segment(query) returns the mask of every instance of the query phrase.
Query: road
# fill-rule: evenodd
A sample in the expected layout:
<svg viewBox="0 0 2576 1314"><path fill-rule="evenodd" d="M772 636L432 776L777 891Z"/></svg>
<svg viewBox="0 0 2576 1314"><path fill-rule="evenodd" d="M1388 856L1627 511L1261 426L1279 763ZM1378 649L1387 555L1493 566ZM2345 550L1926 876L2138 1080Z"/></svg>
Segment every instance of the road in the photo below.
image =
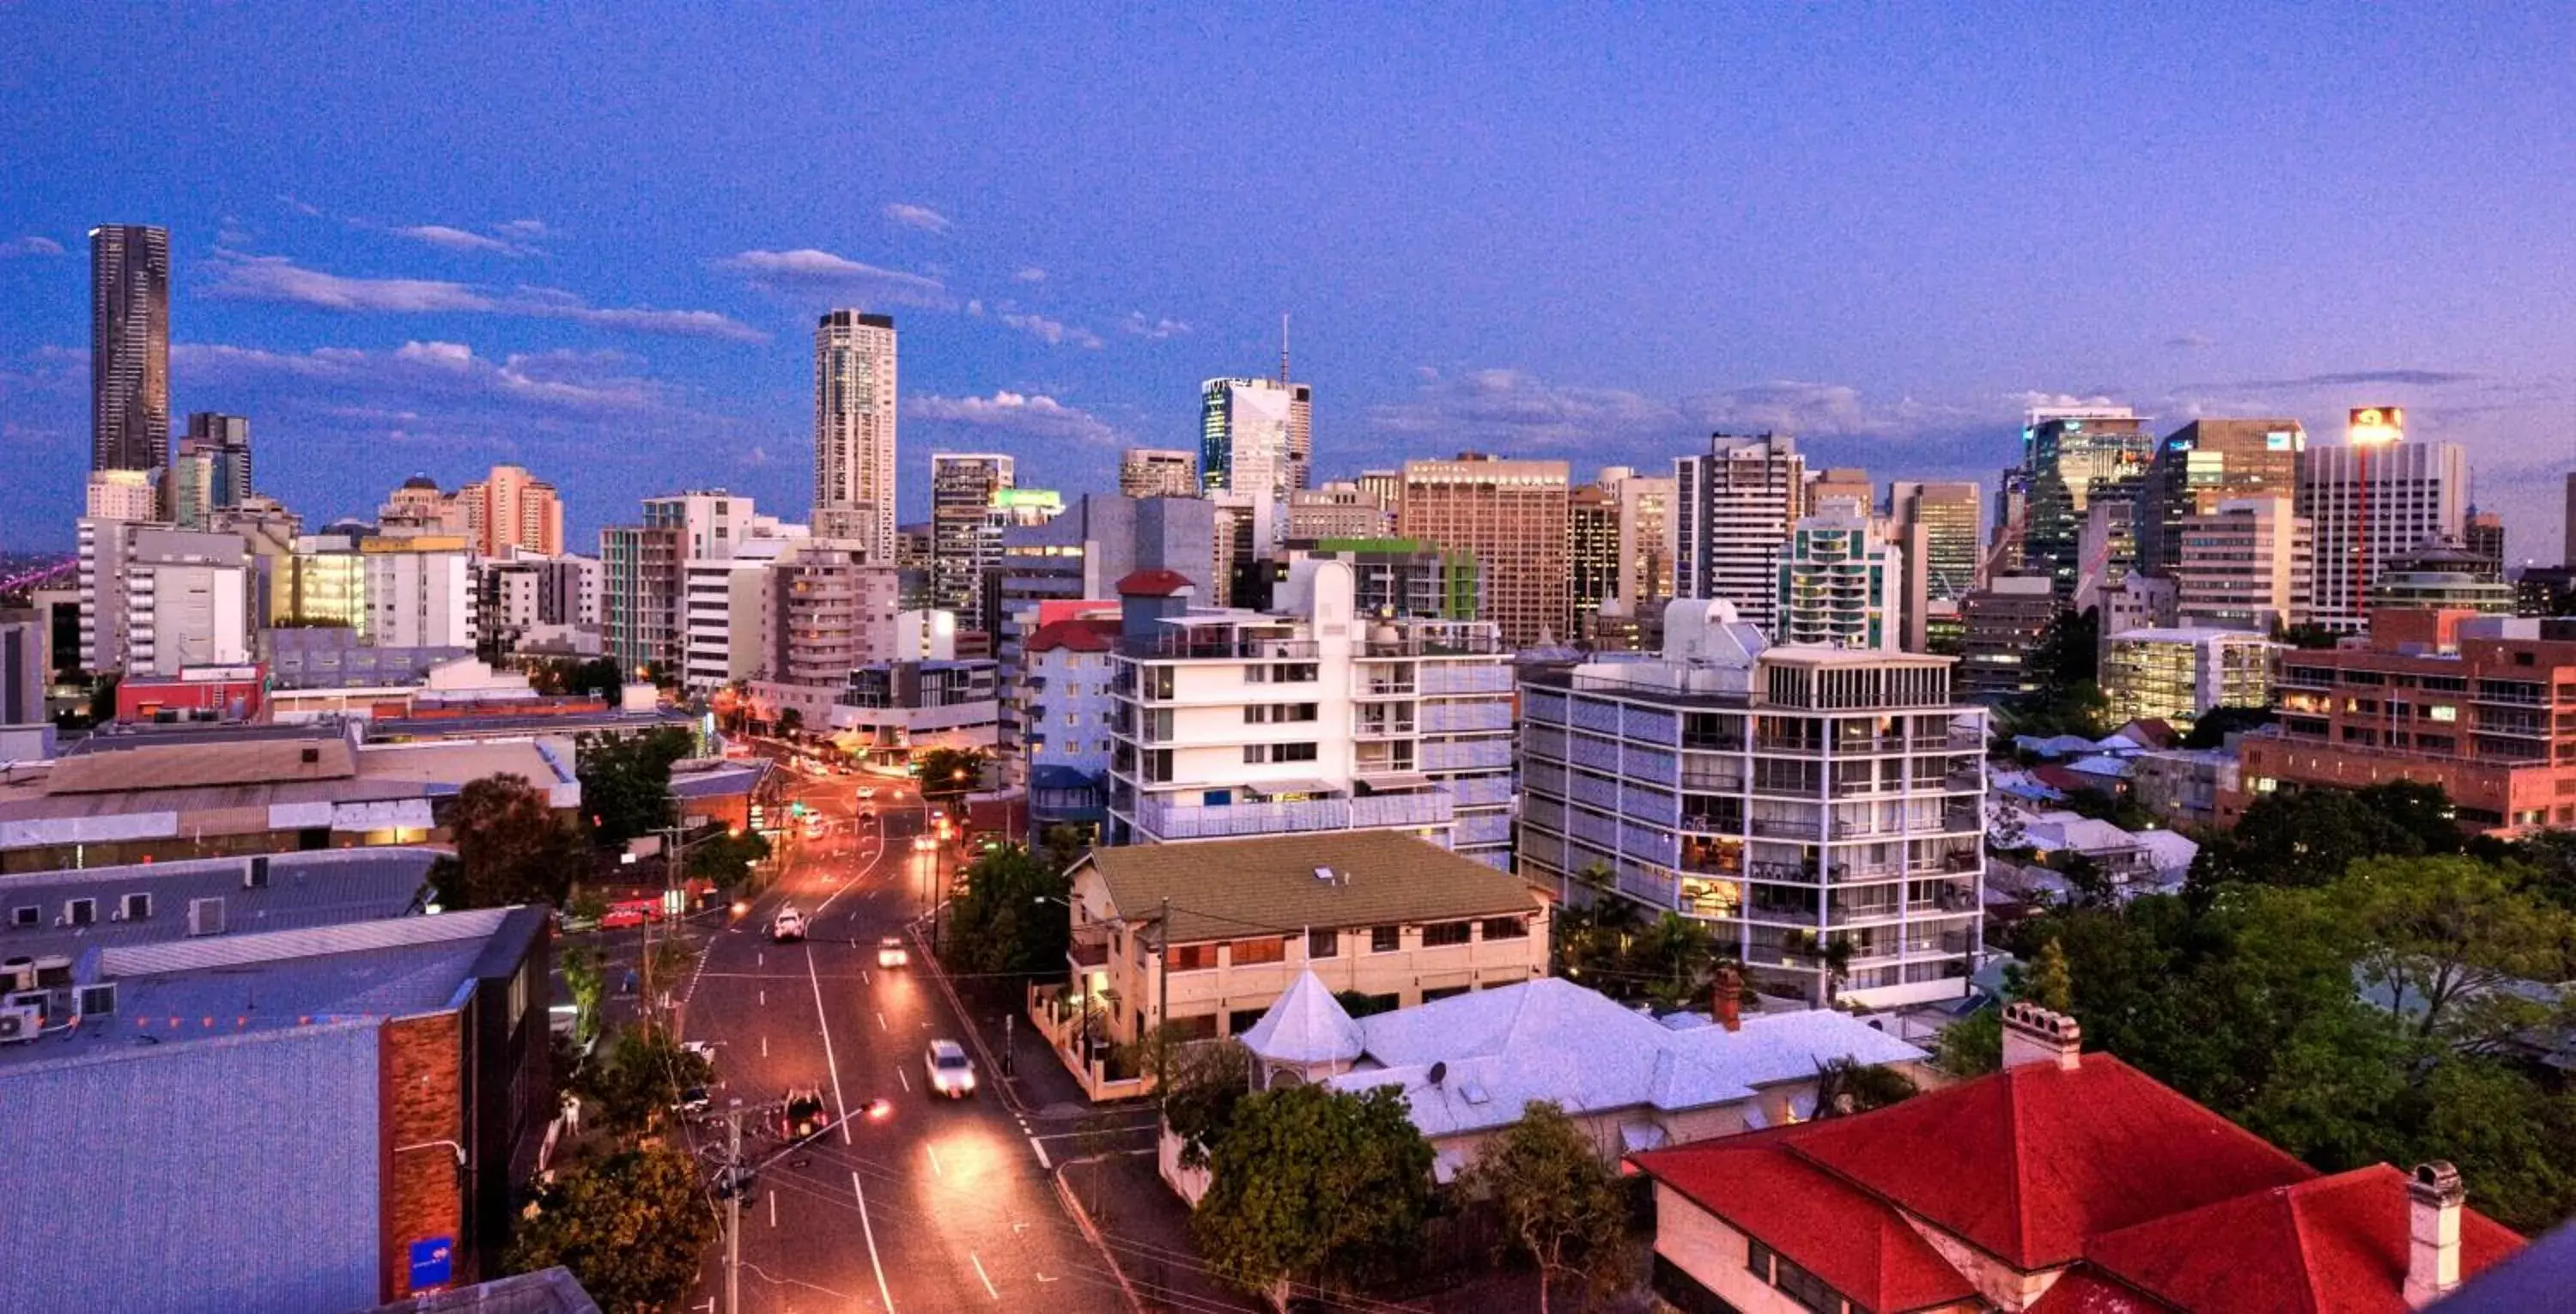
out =
<svg viewBox="0 0 2576 1314"><path fill-rule="evenodd" d="M1061 1128L1008 1106L991 1074L979 1071L979 1092L965 1101L942 1101L928 1092L923 1055L930 1039L968 1036L927 967L888 971L877 964L880 937L899 935L925 910L938 856L914 848L926 816L918 797L895 782L863 776L800 777L792 796L822 810L829 829L787 851L781 876L741 919L713 933L696 978L683 992L682 1034L716 1046L719 1111L735 1096L748 1105L778 1100L790 1086L817 1086L836 1110L863 1110L875 1099L890 1101L888 1117L859 1117L765 1169L743 1212L741 1308L748 1312L880 1310L895 1314L1006 1310L1120 1311L1128 1308L1111 1268L1062 1207L1038 1148ZM766 929L783 903L793 903L811 922L802 944L773 944ZM721 1311L724 1286L720 1250L695 1308ZM775 1148L774 1138L745 1135L752 1158ZM692 1132L702 1152L714 1150L718 1135ZM853 796L864 785L878 796L863 803Z"/></svg>

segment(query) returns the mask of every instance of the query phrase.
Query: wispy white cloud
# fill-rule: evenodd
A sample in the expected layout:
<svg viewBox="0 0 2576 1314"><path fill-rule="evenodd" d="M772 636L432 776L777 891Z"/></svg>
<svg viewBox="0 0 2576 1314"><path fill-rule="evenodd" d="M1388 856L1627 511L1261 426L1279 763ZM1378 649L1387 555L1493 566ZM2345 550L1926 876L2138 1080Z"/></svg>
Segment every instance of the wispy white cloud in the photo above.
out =
<svg viewBox="0 0 2576 1314"><path fill-rule="evenodd" d="M1064 404L1049 396L998 390L991 397L918 395L906 398L903 406L908 417L926 421L947 422L1018 433L1036 438L1104 446L1114 445L1122 439L1119 429L1084 410Z"/></svg>
<svg viewBox="0 0 2576 1314"><path fill-rule="evenodd" d="M29 235L0 243L0 257L45 256L58 256L64 254L65 248L58 241L39 235Z"/></svg>
<svg viewBox="0 0 2576 1314"><path fill-rule="evenodd" d="M1068 324L1034 313L1002 313L997 317L1004 325L1029 334L1052 345L1072 345L1097 350L1106 344L1099 336L1086 328Z"/></svg>
<svg viewBox="0 0 2576 1314"><path fill-rule="evenodd" d="M1140 311L1132 311L1121 323L1121 328L1129 334L1155 340L1165 339L1190 333L1193 326L1186 322L1168 317L1149 317Z"/></svg>
<svg viewBox="0 0 2576 1314"><path fill-rule="evenodd" d="M1024 283L1042 283L1048 278L1048 271L1038 266L1024 266L1014 272L1013 281Z"/></svg>
<svg viewBox="0 0 2576 1314"><path fill-rule="evenodd" d="M279 203L288 209L308 217L324 217L324 210L291 194L280 194L277 198Z"/></svg>
<svg viewBox="0 0 2576 1314"><path fill-rule="evenodd" d="M1413 398L1372 407L1366 414L1372 428L1393 435L1505 447L1588 449L1598 446L1678 450L1715 432L1775 431L1814 437L1889 441L1946 437L1974 427L1982 419L1973 408L1924 403L1909 399L1876 404L1849 385L1780 380L1667 399L1623 389L1559 385L1518 370L1495 368L1452 374L1423 369Z"/></svg>
<svg viewBox="0 0 2576 1314"><path fill-rule="evenodd" d="M522 285L509 295L445 280L359 278L302 267L286 257L256 256L227 251L218 253L218 278L208 292L218 297L294 304L351 313L476 313L564 319L625 331L743 341L764 341L767 335L718 312L637 307L596 307L570 291Z"/></svg>
<svg viewBox="0 0 2576 1314"><path fill-rule="evenodd" d="M525 241L541 240L551 234L545 222L532 218L505 221L491 226L493 231L507 238Z"/></svg>
<svg viewBox="0 0 2576 1314"><path fill-rule="evenodd" d="M878 267L813 248L787 250L750 249L714 262L717 268L744 275L753 286L775 294L805 292L868 296L890 302L944 308L954 304L945 286L937 279Z"/></svg>
<svg viewBox="0 0 2576 1314"><path fill-rule="evenodd" d="M921 231L944 234L950 230L952 223L946 216L926 206L904 203L890 203L883 208L883 215L894 223Z"/></svg>
<svg viewBox="0 0 2576 1314"><path fill-rule="evenodd" d="M394 234L413 239L444 250L467 252L490 252L515 256L525 254L525 249L509 241L445 225L430 224L391 228Z"/></svg>
<svg viewBox="0 0 2576 1314"><path fill-rule="evenodd" d="M505 305L511 311L537 317L566 319L608 328L671 336L703 337L746 342L766 341L768 334L718 312L644 307L594 307L576 294L565 290L521 285Z"/></svg>
<svg viewBox="0 0 2576 1314"><path fill-rule="evenodd" d="M414 339L391 351L327 347L299 353L217 344L183 343L171 346L172 363L213 382L284 378L329 386L333 406L359 405L392 413L416 414L498 403L518 408L574 414L605 414L656 411L671 405L667 387L634 372L634 360L622 353L558 351L512 354L497 360L479 355L463 343Z"/></svg>

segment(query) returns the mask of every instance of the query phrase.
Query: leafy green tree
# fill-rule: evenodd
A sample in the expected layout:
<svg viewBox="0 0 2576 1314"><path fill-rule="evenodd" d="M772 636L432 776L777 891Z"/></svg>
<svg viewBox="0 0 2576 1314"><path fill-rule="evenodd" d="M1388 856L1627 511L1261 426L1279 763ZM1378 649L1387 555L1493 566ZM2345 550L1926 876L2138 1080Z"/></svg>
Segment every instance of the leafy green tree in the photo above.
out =
<svg viewBox="0 0 2576 1314"><path fill-rule="evenodd" d="M1790 954L1804 959L1819 972L1822 1003L1832 1006L1843 981L1848 978L1857 946L1844 932L1822 937L1813 931L1793 931L1784 936L1783 949Z"/></svg>
<svg viewBox="0 0 2576 1314"><path fill-rule="evenodd" d="M1390 1011L1397 1006L1383 997L1356 990L1335 991L1334 998L1347 1015L1355 1019Z"/></svg>
<svg viewBox="0 0 2576 1314"><path fill-rule="evenodd" d="M2180 746L2186 749L2212 749L2223 747L2227 734L2253 730L2272 723L2276 714L2269 708L2220 706L2198 715Z"/></svg>
<svg viewBox="0 0 2576 1314"><path fill-rule="evenodd" d="M987 758L980 750L940 747L926 750L913 756L911 766L925 802L944 803L959 799L982 786Z"/></svg>
<svg viewBox="0 0 2576 1314"><path fill-rule="evenodd" d="M2324 626L2315 624L2301 624L2286 628L2282 636L2283 640L2294 648L2304 650L2332 649L2338 645L2341 637L2338 633Z"/></svg>
<svg viewBox="0 0 2576 1314"><path fill-rule="evenodd" d="M539 1192L533 1217L522 1223L504 1264L511 1272L528 1272L559 1265L570 1270L606 1314L645 1314L674 1308L698 1283L701 1256L718 1234L715 1219L704 1198L697 1170L687 1155L671 1148L653 1147L624 1151L595 1162L576 1164L558 1173L554 1182Z"/></svg>
<svg viewBox="0 0 2576 1314"><path fill-rule="evenodd" d="M1181 1143L1181 1162L1188 1167L1203 1167L1208 1163L1211 1147L1224 1136L1243 1100L1251 1093L1252 1069L1250 1052L1239 1040L1227 1039L1194 1043L1176 1048L1168 1059L1167 1075L1157 1093L1162 1118Z"/></svg>
<svg viewBox="0 0 2576 1314"><path fill-rule="evenodd" d="M595 1036L600 1022L600 1008L605 992L605 968L603 956L595 946L575 944L566 948L558 955L558 962L576 1007L575 1039L586 1044Z"/></svg>
<svg viewBox="0 0 2576 1314"><path fill-rule="evenodd" d="M2413 856L2425 852L2425 841L2404 797L2395 800L2399 811L2382 808L2366 793L2327 788L2306 788L2265 794L2248 807L2235 827L2201 847L2189 880L2201 898L2222 884L2318 887L2336 880L2355 859L2384 856Z"/></svg>
<svg viewBox="0 0 2576 1314"><path fill-rule="evenodd" d="M1921 1089L1912 1078L1884 1064L1863 1064L1846 1055L1819 1063L1816 1090L1816 1115L1819 1119L1853 1115L1891 1106L1914 1096Z"/></svg>
<svg viewBox="0 0 2576 1314"><path fill-rule="evenodd" d="M738 889L749 881L753 865L769 856L772 848L766 838L753 830L712 834L692 841L685 860L687 875L707 880L728 893Z"/></svg>
<svg viewBox="0 0 2576 1314"><path fill-rule="evenodd" d="M2464 856L2366 859L2355 863L2342 880L2316 892L2276 892L2275 899L2299 897L2315 902L2310 922L2338 926L2337 942L2351 955L2363 980L2385 990L2399 1015L2413 1017L2416 1035L2487 1044L2542 1020L2546 1009L2506 989L2525 980L2561 978L2576 942L2576 918L2517 888L2511 872Z"/></svg>
<svg viewBox="0 0 2576 1314"><path fill-rule="evenodd" d="M1702 1001L1721 959L1708 924L1673 912L1665 912L1632 939L1630 951L1622 960L1622 972L1632 980L1642 980L1645 995L1659 1005L1676 1008Z"/></svg>
<svg viewBox="0 0 2576 1314"><path fill-rule="evenodd" d="M1486 1142L1459 1186L1467 1196L1491 1202L1503 1222L1504 1249L1526 1253L1540 1269L1538 1310L1549 1314L1553 1288L1570 1278L1583 1282L1587 1300L1607 1297L1625 1286L1634 1262L1626 1228L1627 1208L1617 1180L1594 1143L1555 1101L1526 1102L1520 1119Z"/></svg>
<svg viewBox="0 0 2576 1314"><path fill-rule="evenodd" d="M1940 1032L1935 1046L1935 1063L1943 1072L1955 1077L1971 1077L1997 1071L2001 1060L2001 1014L1996 1008L1984 1008L1952 1023Z"/></svg>
<svg viewBox="0 0 2576 1314"><path fill-rule="evenodd" d="M599 1107L601 1124L621 1137L638 1138L657 1131L687 1088L711 1085L714 1070L705 1058L686 1050L666 1030L647 1026L620 1031L606 1058L586 1066L576 1090Z"/></svg>
<svg viewBox="0 0 2576 1314"><path fill-rule="evenodd" d="M456 862L439 866L433 877L442 906L459 909L495 907L526 903L562 904L568 896L573 881L586 864L577 839L555 813L547 797L520 775L506 774L468 781L459 792L447 822L455 837Z"/></svg>
<svg viewBox="0 0 2576 1314"><path fill-rule="evenodd" d="M803 717L800 709L792 707L781 710L775 722L777 732L783 736L793 736L802 730Z"/></svg>
<svg viewBox="0 0 2576 1314"><path fill-rule="evenodd" d="M2061 942L2053 938L2045 942L2022 981L2022 997L2050 1010L2062 1013L2072 1013L2074 997L2071 968Z"/></svg>
<svg viewBox="0 0 2576 1314"><path fill-rule="evenodd" d="M1062 869L1049 867L1019 845L1004 845L980 854L961 874L942 929L941 958L955 971L979 974L1051 975L1063 972L1070 940L1069 881Z"/></svg>
<svg viewBox="0 0 2576 1314"><path fill-rule="evenodd" d="M1191 1219L1191 1231L1212 1272L1248 1291L1275 1295L1290 1281L1346 1288L1419 1251L1429 1206L1433 1150L1410 1121L1401 1091L1384 1087L1355 1095L1315 1084L1256 1093L1243 1101L1211 1152L1212 1186Z"/></svg>
<svg viewBox="0 0 2576 1314"><path fill-rule="evenodd" d="M695 740L687 729L667 725L639 735L584 734L576 740L577 776L581 785L584 810L593 818L593 842L611 849L668 824L672 810L668 792L672 765L694 752Z"/></svg>

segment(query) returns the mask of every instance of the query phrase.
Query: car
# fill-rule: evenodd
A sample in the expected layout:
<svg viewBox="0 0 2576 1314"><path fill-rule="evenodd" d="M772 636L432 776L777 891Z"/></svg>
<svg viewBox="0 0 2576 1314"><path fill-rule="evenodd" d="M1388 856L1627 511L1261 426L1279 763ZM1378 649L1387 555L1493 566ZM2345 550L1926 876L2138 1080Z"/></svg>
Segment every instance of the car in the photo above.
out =
<svg viewBox="0 0 2576 1314"><path fill-rule="evenodd" d="M682 1042L680 1048L686 1053L693 1054L712 1065L716 1057L716 1046L714 1042L700 1040Z"/></svg>
<svg viewBox="0 0 2576 1314"><path fill-rule="evenodd" d="M928 1046L925 1061L933 1093L951 1098L964 1098L975 1092L976 1076L972 1062L959 1042L948 1039L934 1039Z"/></svg>
<svg viewBox="0 0 2576 1314"><path fill-rule="evenodd" d="M877 950L878 967L892 969L909 967L908 948L899 936L885 936L880 939Z"/></svg>
<svg viewBox="0 0 2576 1314"><path fill-rule="evenodd" d="M855 789L855 798L863 800L870 800L876 797L877 791L873 786L862 785Z"/></svg>
<svg viewBox="0 0 2576 1314"><path fill-rule="evenodd" d="M772 920L770 934L773 941L780 943L802 942L806 937L807 929L806 921L794 905L790 904L781 907Z"/></svg>
<svg viewBox="0 0 2576 1314"><path fill-rule="evenodd" d="M934 851L937 847L937 841L935 837L928 835L915 836L913 846L916 851Z"/></svg>
<svg viewBox="0 0 2576 1314"><path fill-rule="evenodd" d="M711 1108L711 1095L705 1086L691 1086L682 1091L676 1107L681 1114L694 1116L705 1113Z"/></svg>
<svg viewBox="0 0 2576 1314"><path fill-rule="evenodd" d="M780 1129L780 1139L792 1141L820 1134L831 1125L831 1115L819 1087L790 1087L783 1096Z"/></svg>

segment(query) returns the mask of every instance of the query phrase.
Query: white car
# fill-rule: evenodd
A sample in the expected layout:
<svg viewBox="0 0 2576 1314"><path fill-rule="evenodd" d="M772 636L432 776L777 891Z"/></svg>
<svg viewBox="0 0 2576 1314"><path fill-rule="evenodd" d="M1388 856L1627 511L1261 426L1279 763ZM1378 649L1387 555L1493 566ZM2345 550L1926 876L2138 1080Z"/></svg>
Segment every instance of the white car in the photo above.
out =
<svg viewBox="0 0 2576 1314"><path fill-rule="evenodd" d="M908 950L903 940L896 936L881 937L877 951L877 961L880 968L891 969L905 968L909 966Z"/></svg>
<svg viewBox="0 0 2576 1314"><path fill-rule="evenodd" d="M973 1065L962 1046L953 1040L935 1039L930 1043L925 1057L932 1093L951 1098L963 1098L972 1094L977 1084Z"/></svg>
<svg viewBox="0 0 2576 1314"><path fill-rule="evenodd" d="M855 789L855 797L862 800L870 800L876 797L877 791L875 787L863 785Z"/></svg>
<svg viewBox="0 0 2576 1314"><path fill-rule="evenodd" d="M782 907L774 917L770 929L771 938L778 943L801 942L806 938L807 926L802 914L791 904Z"/></svg>
<svg viewBox="0 0 2576 1314"><path fill-rule="evenodd" d="M927 835L915 836L913 846L916 851L932 851L937 848L938 842L933 836Z"/></svg>

